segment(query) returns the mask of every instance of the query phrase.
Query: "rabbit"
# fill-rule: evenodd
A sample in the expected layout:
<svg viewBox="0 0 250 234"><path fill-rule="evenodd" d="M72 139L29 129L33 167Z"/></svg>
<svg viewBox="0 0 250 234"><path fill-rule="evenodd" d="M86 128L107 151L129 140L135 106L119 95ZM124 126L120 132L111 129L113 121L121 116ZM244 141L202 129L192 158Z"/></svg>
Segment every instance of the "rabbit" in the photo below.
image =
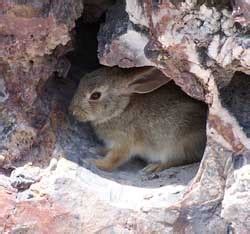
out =
<svg viewBox="0 0 250 234"><path fill-rule="evenodd" d="M104 141L106 147L102 150L106 155L103 159L91 160L99 169L111 171L117 168L126 162L133 156L138 155L149 164L141 170L146 173L159 172L165 169L195 162L200 161L202 157L206 143L206 122L207 108L205 104L188 96L168 78L155 68L147 67L128 69L102 67L84 76L81 80L77 90L69 106L69 111L78 121L85 122L90 122L96 132L97 136Z"/></svg>

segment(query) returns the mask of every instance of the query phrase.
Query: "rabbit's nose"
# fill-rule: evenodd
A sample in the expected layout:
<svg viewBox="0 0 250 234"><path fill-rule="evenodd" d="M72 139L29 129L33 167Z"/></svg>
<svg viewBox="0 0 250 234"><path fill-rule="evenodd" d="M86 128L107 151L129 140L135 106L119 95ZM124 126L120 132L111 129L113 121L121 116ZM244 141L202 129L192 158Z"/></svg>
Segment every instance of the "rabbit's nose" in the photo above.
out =
<svg viewBox="0 0 250 234"><path fill-rule="evenodd" d="M68 108L68 112L71 114L73 114L73 112L74 108L72 104L70 104Z"/></svg>
<svg viewBox="0 0 250 234"><path fill-rule="evenodd" d="M73 115L75 115L76 106L72 104L71 103L68 109L69 113Z"/></svg>
<svg viewBox="0 0 250 234"><path fill-rule="evenodd" d="M80 112L82 112L80 107L76 106L73 106L70 111L71 112L73 116L77 116L78 115L82 113Z"/></svg>

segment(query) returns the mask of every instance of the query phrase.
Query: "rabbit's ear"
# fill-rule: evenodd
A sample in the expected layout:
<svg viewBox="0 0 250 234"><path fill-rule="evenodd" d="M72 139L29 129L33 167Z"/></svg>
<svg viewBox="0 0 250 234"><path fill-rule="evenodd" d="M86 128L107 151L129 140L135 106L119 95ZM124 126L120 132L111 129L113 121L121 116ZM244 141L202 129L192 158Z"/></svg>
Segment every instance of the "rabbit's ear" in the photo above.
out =
<svg viewBox="0 0 250 234"><path fill-rule="evenodd" d="M131 81L128 83L127 92L130 93L140 93L140 94L152 92L153 91L169 82L171 79L165 76L162 72L155 68L142 68L133 74L133 75L129 80Z"/></svg>

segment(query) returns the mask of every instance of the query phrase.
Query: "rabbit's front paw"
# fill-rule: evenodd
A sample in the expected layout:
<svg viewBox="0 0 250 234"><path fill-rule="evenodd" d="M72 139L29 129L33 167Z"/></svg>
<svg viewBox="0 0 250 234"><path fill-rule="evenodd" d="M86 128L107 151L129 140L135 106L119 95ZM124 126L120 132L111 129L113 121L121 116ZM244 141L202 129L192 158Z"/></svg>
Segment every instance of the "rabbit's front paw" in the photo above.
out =
<svg viewBox="0 0 250 234"><path fill-rule="evenodd" d="M112 171L114 168L114 166L108 161L104 158L105 159L101 159L91 160L92 163L95 164L96 167L102 170L108 171Z"/></svg>
<svg viewBox="0 0 250 234"><path fill-rule="evenodd" d="M103 147L99 147L95 149L97 150L96 151L97 155L104 156L108 154L109 150L108 148Z"/></svg>
<svg viewBox="0 0 250 234"><path fill-rule="evenodd" d="M120 166L126 161L127 161L129 154L128 155L128 150L125 146L125 148L117 148L110 151L104 158L95 160L92 160L95 165L100 169L107 171L111 171Z"/></svg>

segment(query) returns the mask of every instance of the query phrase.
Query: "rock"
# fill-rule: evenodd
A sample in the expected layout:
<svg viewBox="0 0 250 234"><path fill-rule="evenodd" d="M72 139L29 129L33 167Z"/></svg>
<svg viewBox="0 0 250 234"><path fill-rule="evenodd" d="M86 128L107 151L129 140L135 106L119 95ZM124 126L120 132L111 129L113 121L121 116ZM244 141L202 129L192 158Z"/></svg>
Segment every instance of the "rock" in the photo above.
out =
<svg viewBox="0 0 250 234"><path fill-rule="evenodd" d="M19 190L24 190L28 189L31 185L31 184L35 183L39 181L41 177L40 172L40 168L32 166L32 164L27 164L23 167L20 167L16 169L12 172L10 177L11 181L11 186Z"/></svg>
<svg viewBox="0 0 250 234"><path fill-rule="evenodd" d="M10 214L11 210L3 211L6 216L9 214L14 223L14 225L8 225L4 230L5 232L24 229L32 233L35 230L39 233L49 230L53 230L72 233L92 232L109 232L113 230L129 230L136 233L143 232L150 233L155 231L160 232L179 230L181 222L185 222L184 230L192 229L205 231L203 225L216 221L206 220L214 206L200 207L198 198L193 193L190 198L191 204L185 201L184 210L171 204L171 194L167 191L176 187L174 186L167 186L156 188L151 192L151 199L144 199L149 196L148 189L119 184L108 179L103 178L76 164L64 159L58 161L55 171L45 170L41 173L43 175L40 181L31 185L28 189L18 194L17 198L13 197L11 201L16 207L15 213L11 215ZM216 232L224 231L223 221L216 216L217 222ZM159 193L165 194L165 199L160 202ZM219 174L215 172L213 179L218 179ZM25 171L33 170L32 167L25 167ZM219 209L213 211L218 213ZM93 216L95 220L93 223Z"/></svg>
<svg viewBox="0 0 250 234"><path fill-rule="evenodd" d="M234 158L229 171L226 183L226 187L225 194L222 204L223 204L222 216L231 224L232 228L236 230L240 233L244 233L245 231L250 229L250 225L249 218L250 209L248 205L250 200L250 195L249 197L250 191L250 165L249 161L250 157L249 151L244 154L236 155Z"/></svg>
<svg viewBox="0 0 250 234"><path fill-rule="evenodd" d="M238 22L243 25L246 26L248 26L250 22L250 12L249 14L250 5L249 1L243 0L238 0L233 2L233 16L236 22Z"/></svg>
<svg viewBox="0 0 250 234"><path fill-rule="evenodd" d="M67 73L68 69L63 62L64 72L62 69L62 61L66 61L63 56L68 50L68 45L71 39L70 32L75 25L75 20L81 15L83 8L82 1L62 1L56 2L44 1L41 3L31 0L23 2L12 2L4 0L1 4L0 25L0 69L1 73L0 80L0 102L1 116L6 116L1 118L1 125L3 137L5 138L0 149L0 153L5 156L5 168L11 165L14 161L21 160L38 139L38 135L42 134L41 129L45 128L49 112L45 110L41 111L41 104L36 105L40 98L43 101L41 90L47 80L54 72Z"/></svg>
<svg viewBox="0 0 250 234"><path fill-rule="evenodd" d="M143 51L148 42L148 38L141 33L133 29L133 23L129 21L128 13L125 10L125 4L121 3L119 0L118 3L112 7L110 11L108 11L106 18L106 22L102 26L99 33L98 40L99 44L98 45L99 59L101 63L105 65L112 66L118 65L125 68L138 66L153 65L146 57Z"/></svg>

